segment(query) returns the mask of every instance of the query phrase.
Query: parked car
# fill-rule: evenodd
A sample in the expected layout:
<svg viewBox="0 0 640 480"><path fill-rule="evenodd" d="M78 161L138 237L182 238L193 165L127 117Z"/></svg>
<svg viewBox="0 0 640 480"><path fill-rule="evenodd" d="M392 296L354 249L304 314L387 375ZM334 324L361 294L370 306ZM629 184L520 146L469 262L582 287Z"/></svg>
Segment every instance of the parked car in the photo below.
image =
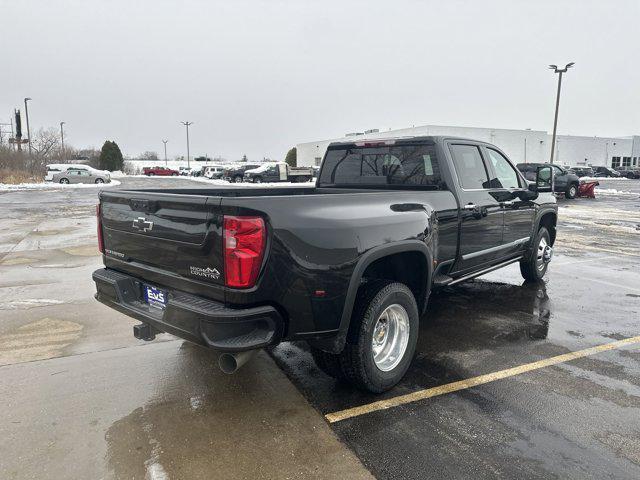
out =
<svg viewBox="0 0 640 480"><path fill-rule="evenodd" d="M621 176L621 174L611 168L604 166L596 166L592 167L594 171L594 177L610 177L617 178Z"/></svg>
<svg viewBox="0 0 640 480"><path fill-rule="evenodd" d="M271 182L309 182L313 177L313 169L310 167L290 167L286 162L280 162L274 163L270 162L262 165L256 169L246 170L244 174L244 181L256 183Z"/></svg>
<svg viewBox="0 0 640 480"><path fill-rule="evenodd" d="M576 197L579 191L580 181L578 175L577 175L562 167L545 163L521 163L516 166L525 176L526 180L534 181L537 169L539 166L551 166L553 170L554 180L554 192L559 193L564 193L567 199L572 199Z"/></svg>
<svg viewBox="0 0 640 480"><path fill-rule="evenodd" d="M180 175L183 176L189 176L191 173L193 168L180 166L178 170Z"/></svg>
<svg viewBox="0 0 640 480"><path fill-rule="evenodd" d="M569 167L569 171L575 173L579 178L584 177L592 177L594 176L594 172L592 168L591 167L577 166L572 166L574 167Z"/></svg>
<svg viewBox="0 0 640 480"><path fill-rule="evenodd" d="M160 166L153 167L143 167L143 174L147 176L176 176L180 175L180 171Z"/></svg>
<svg viewBox="0 0 640 480"><path fill-rule="evenodd" d="M221 165L211 165L209 166L204 167L203 176L210 179L221 179L225 168Z"/></svg>
<svg viewBox="0 0 640 480"><path fill-rule="evenodd" d="M256 164L242 163L242 164L231 166L225 169L222 178L225 180L236 183L241 183L243 180L244 174L247 170L251 170L259 167L261 164Z"/></svg>
<svg viewBox="0 0 640 480"><path fill-rule="evenodd" d="M258 349L285 341L307 340L320 369L374 393L390 389L403 377L413 358L418 338L418 320L428 307L430 290L459 283L510 264L519 263L522 277L533 282L542 279L551 260L556 236L557 204L551 192L551 166L539 165L534 182L529 184L501 150L486 142L445 137L409 137L379 141L333 143L328 147L315 188L118 190L101 192L98 210L98 240L105 268L93 272L98 301L143 322L133 328L136 338L150 340L163 331L223 353L218 362L224 372L232 373Z"/></svg>
<svg viewBox="0 0 640 480"><path fill-rule="evenodd" d="M640 167L619 167L615 169L615 170L620 173L621 176L631 179L640 179Z"/></svg>
<svg viewBox="0 0 640 480"><path fill-rule="evenodd" d="M64 184L93 183L99 184L102 183L109 183L111 179L109 174L86 166L74 166L66 169L66 170L53 174L52 178L52 182Z"/></svg>
<svg viewBox="0 0 640 480"><path fill-rule="evenodd" d="M58 173L63 172L70 168L81 170L85 170L96 176L108 177L110 180L110 172L105 170L100 170L86 165L80 164L46 164L47 171L45 177L45 181L53 181L53 176Z"/></svg>

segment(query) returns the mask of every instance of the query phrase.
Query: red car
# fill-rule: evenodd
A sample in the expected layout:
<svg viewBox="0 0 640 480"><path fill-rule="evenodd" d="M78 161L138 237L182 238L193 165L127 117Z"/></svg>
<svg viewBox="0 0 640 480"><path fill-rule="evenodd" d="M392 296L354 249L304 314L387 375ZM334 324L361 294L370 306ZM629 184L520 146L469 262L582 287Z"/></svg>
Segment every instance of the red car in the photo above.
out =
<svg viewBox="0 0 640 480"><path fill-rule="evenodd" d="M149 176L179 176L179 171L175 170L165 167L156 166L154 167L143 167L143 174Z"/></svg>

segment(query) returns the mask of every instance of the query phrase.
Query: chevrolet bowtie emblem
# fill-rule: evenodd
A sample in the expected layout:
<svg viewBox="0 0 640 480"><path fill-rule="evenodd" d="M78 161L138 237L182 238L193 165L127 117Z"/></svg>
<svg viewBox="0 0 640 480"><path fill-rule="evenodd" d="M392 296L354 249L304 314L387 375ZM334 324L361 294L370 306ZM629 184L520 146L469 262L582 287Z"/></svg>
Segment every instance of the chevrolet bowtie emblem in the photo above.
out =
<svg viewBox="0 0 640 480"><path fill-rule="evenodd" d="M143 217L138 217L138 218L134 220L132 226L133 228L143 232L147 232L152 230L153 228L153 222L145 220L147 219Z"/></svg>

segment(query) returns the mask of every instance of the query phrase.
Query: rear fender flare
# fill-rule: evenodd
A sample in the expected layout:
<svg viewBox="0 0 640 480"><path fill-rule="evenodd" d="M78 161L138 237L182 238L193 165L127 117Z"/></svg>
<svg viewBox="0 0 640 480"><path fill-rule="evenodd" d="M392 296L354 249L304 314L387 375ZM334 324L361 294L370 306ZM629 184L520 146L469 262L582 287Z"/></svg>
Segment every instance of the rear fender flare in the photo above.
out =
<svg viewBox="0 0 640 480"><path fill-rule="evenodd" d="M321 348L334 353L338 353L343 350L345 343L358 291L362 281L363 275L369 265L375 261L387 256L407 252L420 252L425 256L427 268L426 290L424 299L425 305L430 292L433 267L432 259L433 257L431 252L425 243L419 240L409 240L390 244L382 245L371 249L361 256L356 265L350 279L337 335L332 340L331 345L323 344Z"/></svg>

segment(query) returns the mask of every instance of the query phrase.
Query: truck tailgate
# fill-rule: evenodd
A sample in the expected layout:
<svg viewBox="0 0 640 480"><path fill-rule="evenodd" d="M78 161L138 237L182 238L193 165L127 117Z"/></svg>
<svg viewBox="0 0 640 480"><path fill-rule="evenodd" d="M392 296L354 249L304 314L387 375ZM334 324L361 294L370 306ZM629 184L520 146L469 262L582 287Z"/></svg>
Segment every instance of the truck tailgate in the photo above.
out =
<svg viewBox="0 0 640 480"><path fill-rule="evenodd" d="M163 273L173 278L177 276L211 284L224 285L222 246L222 231L223 217L220 211L221 198L201 196L137 191L120 191L116 192L102 192L101 197L101 209L105 256L125 262L140 269L147 267L154 272L153 279L161 278Z"/></svg>

